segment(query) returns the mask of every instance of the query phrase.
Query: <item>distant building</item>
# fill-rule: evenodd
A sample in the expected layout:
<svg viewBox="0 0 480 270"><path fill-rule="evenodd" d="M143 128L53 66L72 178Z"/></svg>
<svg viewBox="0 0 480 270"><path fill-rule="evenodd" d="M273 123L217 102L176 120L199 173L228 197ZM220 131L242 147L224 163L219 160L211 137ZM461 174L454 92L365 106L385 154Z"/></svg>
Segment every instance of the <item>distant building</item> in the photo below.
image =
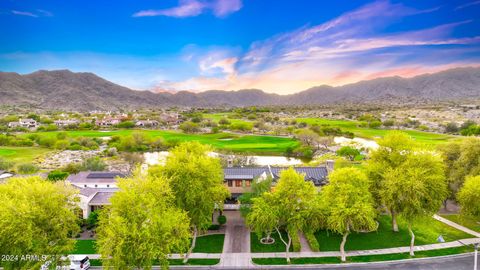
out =
<svg viewBox="0 0 480 270"><path fill-rule="evenodd" d="M11 128L19 127L30 128L35 128L39 125L38 124L36 120L27 118L28 119L21 119L17 122L9 122L8 127Z"/></svg>
<svg viewBox="0 0 480 270"><path fill-rule="evenodd" d="M135 125L139 127L157 127L159 124L159 122L155 120L140 120L136 122Z"/></svg>
<svg viewBox="0 0 480 270"><path fill-rule="evenodd" d="M69 120L71 119L66 119L68 120L58 120L54 121L54 124L58 127L64 127L68 126L75 125L79 124L79 121L75 119Z"/></svg>
<svg viewBox="0 0 480 270"><path fill-rule="evenodd" d="M168 125L177 125L181 123L182 121L179 114L177 113L165 113L161 115L161 120L167 124Z"/></svg>
<svg viewBox="0 0 480 270"><path fill-rule="evenodd" d="M110 127L118 124L121 123L121 119L117 118L105 118L101 120L98 120L95 122L97 126L104 127Z"/></svg>

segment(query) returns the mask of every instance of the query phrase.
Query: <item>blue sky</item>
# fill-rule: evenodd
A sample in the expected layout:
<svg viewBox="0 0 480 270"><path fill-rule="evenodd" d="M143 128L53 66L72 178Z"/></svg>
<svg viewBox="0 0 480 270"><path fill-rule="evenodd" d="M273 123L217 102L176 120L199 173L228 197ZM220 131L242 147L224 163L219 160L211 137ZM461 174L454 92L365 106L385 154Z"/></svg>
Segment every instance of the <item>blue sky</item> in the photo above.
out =
<svg viewBox="0 0 480 270"><path fill-rule="evenodd" d="M74 0L64 1L0 0L0 70L27 73L42 69L68 69L79 72L93 72L109 80L135 89L200 91L214 89L232 90L254 88L281 94L296 92L321 84L338 85L379 77L399 75L406 77L461 66L478 66L480 62L480 0L450 1L386 1L339 0L335 1L303 0L288 1L284 0L192 0L82 1Z"/></svg>

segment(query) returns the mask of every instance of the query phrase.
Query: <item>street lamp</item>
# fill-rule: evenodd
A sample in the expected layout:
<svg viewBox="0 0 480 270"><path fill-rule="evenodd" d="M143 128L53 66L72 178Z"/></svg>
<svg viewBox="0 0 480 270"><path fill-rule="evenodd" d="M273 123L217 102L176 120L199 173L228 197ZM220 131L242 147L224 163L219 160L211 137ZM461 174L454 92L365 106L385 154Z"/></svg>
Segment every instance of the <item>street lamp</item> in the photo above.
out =
<svg viewBox="0 0 480 270"><path fill-rule="evenodd" d="M479 243L475 243L474 246L475 251L474 254L474 270L477 270L477 255L478 251Z"/></svg>

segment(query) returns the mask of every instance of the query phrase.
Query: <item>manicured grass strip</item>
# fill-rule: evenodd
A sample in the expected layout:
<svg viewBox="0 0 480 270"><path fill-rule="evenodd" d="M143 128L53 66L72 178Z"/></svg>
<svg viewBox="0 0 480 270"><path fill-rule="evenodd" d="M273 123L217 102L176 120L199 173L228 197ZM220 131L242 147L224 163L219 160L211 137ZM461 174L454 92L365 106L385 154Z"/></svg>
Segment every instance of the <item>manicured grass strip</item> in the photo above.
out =
<svg viewBox="0 0 480 270"><path fill-rule="evenodd" d="M388 254L380 255L373 255L355 256L347 257L347 263L358 262L370 262L389 261L406 259L419 258L442 256L465 253L473 251L472 247L463 246L461 247L450 248L435 250L423 251L419 251L415 252L415 256L411 257L408 253ZM322 257L318 258L310 257L308 258L291 258L292 264L332 264L341 263L340 257ZM286 259L284 258L253 258L253 262L260 265L283 265L287 264Z"/></svg>
<svg viewBox="0 0 480 270"><path fill-rule="evenodd" d="M258 238L257 234L252 232L250 235L251 252L253 253L258 252L285 252L286 248L284 243L283 243L279 237L277 232L271 233L271 237L275 239L275 242L272 244L263 244L260 242L260 238ZM284 232L282 232L282 236L284 240L287 239L287 234ZM293 251L293 244L290 248L290 251Z"/></svg>
<svg viewBox="0 0 480 270"><path fill-rule="evenodd" d="M441 216L449 220L468 228L475 231L480 232L480 220L477 220L473 218L469 217L462 216L457 214L446 214Z"/></svg>
<svg viewBox="0 0 480 270"><path fill-rule="evenodd" d="M376 129L364 127L360 127L360 122L356 121L344 120L337 120L318 118L298 118L297 122L301 123L302 122L306 123L310 125L315 124L320 125L327 125L333 127L337 127L345 131L353 132L357 136L372 139L376 137L383 137L386 133L390 131L385 129ZM455 136L420 131L412 130L401 130L411 136L419 142L426 143L424 144L434 145L447 142L449 140L455 138Z"/></svg>
<svg viewBox="0 0 480 270"><path fill-rule="evenodd" d="M345 248L347 250L360 250L379 249L396 247L409 246L410 240L410 236L405 222L400 219L398 221L400 232L393 232L391 228L391 216L383 215L378 218L379 226L378 231L367 233L353 233L348 236ZM437 242L438 235L442 235L446 242L460 239L471 238L472 236L449 226L432 218L420 219L413 227L415 235L415 245L433 244ZM315 235L320 246L320 251L338 251L341 243L341 236L332 232L324 231L318 231Z"/></svg>
<svg viewBox="0 0 480 270"><path fill-rule="evenodd" d="M169 259L169 264L172 265L215 265L219 263L220 261L220 259L189 259L187 263L185 264L183 263L183 259Z"/></svg>
<svg viewBox="0 0 480 270"><path fill-rule="evenodd" d="M0 157L4 158L9 161L17 163L17 164L22 163L28 163L33 161L34 159L52 151L51 149L42 148L38 147L0 147Z"/></svg>
<svg viewBox="0 0 480 270"><path fill-rule="evenodd" d="M96 247L95 248L96 242L96 240L76 240L75 244L75 248L72 254L97 254Z"/></svg>
<svg viewBox="0 0 480 270"><path fill-rule="evenodd" d="M197 239L195 247L193 251L195 253L222 253L225 235L223 234L211 234L213 235L208 235L197 237Z"/></svg>
<svg viewBox="0 0 480 270"><path fill-rule="evenodd" d="M215 265L219 263L221 259L189 259L189 261L185 264L183 263L183 259L169 259L169 265ZM90 262L91 266L102 266L102 261L98 259L90 259Z"/></svg>
<svg viewBox="0 0 480 270"><path fill-rule="evenodd" d="M279 155L283 154L289 148L296 148L300 143L294 139L281 137L267 136L245 135L241 136L234 134L227 133L207 134L187 134L175 131L155 130L118 130L106 131L90 130L88 131L66 131L67 135L73 137L98 137L121 136L127 136L137 132L141 133L152 138L160 137L167 141L174 142L197 141L201 143L210 145L216 149L221 149L230 150L236 152ZM57 132L38 132L32 134L38 134L44 136L56 136ZM26 136L31 133L23 135Z"/></svg>

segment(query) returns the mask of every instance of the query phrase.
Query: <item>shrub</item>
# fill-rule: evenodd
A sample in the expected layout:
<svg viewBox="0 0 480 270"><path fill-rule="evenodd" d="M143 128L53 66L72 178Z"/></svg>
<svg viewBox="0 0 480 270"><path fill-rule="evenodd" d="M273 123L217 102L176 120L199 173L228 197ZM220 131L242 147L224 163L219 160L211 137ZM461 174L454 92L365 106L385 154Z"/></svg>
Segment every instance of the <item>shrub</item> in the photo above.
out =
<svg viewBox="0 0 480 270"><path fill-rule="evenodd" d="M301 245L299 237L297 232L295 232L291 234L292 239L292 243L293 251L296 252L300 252L301 250Z"/></svg>
<svg viewBox="0 0 480 270"><path fill-rule="evenodd" d="M10 170L14 165L14 163L2 158L0 158L0 170Z"/></svg>
<svg viewBox="0 0 480 270"><path fill-rule="evenodd" d="M62 168L62 171L71 174L75 174L79 173L82 169L82 168L81 164L75 163L70 163L68 164Z"/></svg>
<svg viewBox="0 0 480 270"><path fill-rule="evenodd" d="M87 229L91 229L97 226L98 224L98 211L94 211L90 213L90 214L86 220Z"/></svg>
<svg viewBox="0 0 480 270"><path fill-rule="evenodd" d="M103 160L98 157L92 157L85 160L84 161L82 165L82 167L84 170L93 171L103 171L106 167L106 165Z"/></svg>
<svg viewBox="0 0 480 270"><path fill-rule="evenodd" d="M220 225L216 224L211 224L208 228L208 230L219 230L220 229Z"/></svg>
<svg viewBox="0 0 480 270"><path fill-rule="evenodd" d="M217 220L219 224L219 225L223 225L226 224L227 220L226 216L222 215L218 216Z"/></svg>
<svg viewBox="0 0 480 270"><path fill-rule="evenodd" d="M35 173L39 171L39 169L36 165L29 163L23 163L25 164L20 164L17 168L17 169L20 174L31 174Z"/></svg>
<svg viewBox="0 0 480 270"><path fill-rule="evenodd" d="M310 247L313 252L318 252L320 251L320 247L318 242L313 232L309 231L305 231L304 234L305 237Z"/></svg>
<svg viewBox="0 0 480 270"><path fill-rule="evenodd" d="M68 172L58 171L52 171L48 174L47 178L48 180L53 181L61 181L66 179L69 175L69 173Z"/></svg>
<svg viewBox="0 0 480 270"><path fill-rule="evenodd" d="M118 128L124 128L128 129L129 128L133 128L135 127L135 123L132 121L126 121L122 122L115 126Z"/></svg>

